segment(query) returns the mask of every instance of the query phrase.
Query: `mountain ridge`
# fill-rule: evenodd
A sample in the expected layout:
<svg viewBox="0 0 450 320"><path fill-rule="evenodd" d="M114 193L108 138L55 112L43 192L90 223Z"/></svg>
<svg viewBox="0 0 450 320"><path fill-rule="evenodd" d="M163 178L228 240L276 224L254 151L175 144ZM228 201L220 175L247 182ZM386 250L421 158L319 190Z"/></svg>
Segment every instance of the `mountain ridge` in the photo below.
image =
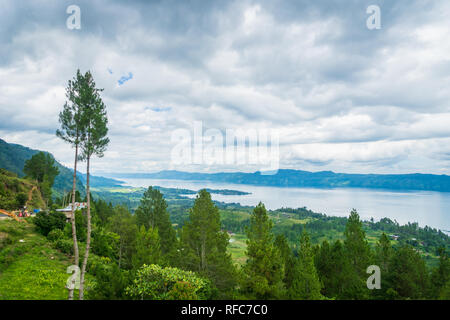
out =
<svg viewBox="0 0 450 320"><path fill-rule="evenodd" d="M268 175L258 171L252 173L238 172L226 172L210 173L188 172L173 170L165 170L154 173L118 173L104 174L107 176L112 176L119 179L130 178L193 180L230 183L280 187L308 187L331 188L361 188L374 189L427 191L450 192L450 176L444 174L440 175L419 173L401 174L367 174L345 173L336 173L332 171L323 171L313 172L301 170L289 169L280 169L276 174Z"/></svg>

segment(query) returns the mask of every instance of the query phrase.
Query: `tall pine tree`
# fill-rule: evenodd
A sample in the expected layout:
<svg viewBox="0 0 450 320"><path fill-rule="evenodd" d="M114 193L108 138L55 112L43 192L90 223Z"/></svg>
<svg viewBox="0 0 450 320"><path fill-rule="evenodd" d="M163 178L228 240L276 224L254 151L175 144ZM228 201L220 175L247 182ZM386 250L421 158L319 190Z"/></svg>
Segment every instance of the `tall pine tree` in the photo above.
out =
<svg viewBox="0 0 450 320"><path fill-rule="evenodd" d="M288 288L289 297L292 299L307 300L317 300L323 298L320 292L321 290L321 284L314 263L314 258L313 249L310 242L309 234L304 230L301 236L300 242L300 246L296 268L297 272L290 288Z"/></svg>
<svg viewBox="0 0 450 320"><path fill-rule="evenodd" d="M250 219L250 225L247 229L247 253L248 259L244 267L245 279L243 285L243 290L250 298L265 299L275 299L283 297L285 291L283 282L284 274L284 268L281 253L274 243L272 230L273 224L269 218L266 210L263 204L259 203L254 209Z"/></svg>
<svg viewBox="0 0 450 320"><path fill-rule="evenodd" d="M162 254L166 257L167 262L173 262L175 252L177 248L177 242L176 233L171 223L169 215L167 211L167 204L160 191L150 186L144 193L143 197L140 202L140 204L136 211L136 216L138 225L143 226L147 229L152 228L156 228L159 236Z"/></svg>
<svg viewBox="0 0 450 320"><path fill-rule="evenodd" d="M218 290L217 294L221 297L228 295L234 288L236 284L236 271L232 261L231 256L227 251L229 240L227 232L221 230L219 209L214 204L211 199L211 195L205 190L200 190L190 212L189 219L182 228L181 239L182 251L185 267L211 279Z"/></svg>

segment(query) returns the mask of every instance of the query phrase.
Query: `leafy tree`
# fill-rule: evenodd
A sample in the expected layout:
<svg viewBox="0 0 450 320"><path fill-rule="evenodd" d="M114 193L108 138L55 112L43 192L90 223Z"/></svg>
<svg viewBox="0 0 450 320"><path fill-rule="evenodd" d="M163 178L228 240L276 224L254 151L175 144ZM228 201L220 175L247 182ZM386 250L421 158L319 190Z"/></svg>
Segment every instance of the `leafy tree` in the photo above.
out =
<svg viewBox="0 0 450 320"><path fill-rule="evenodd" d="M118 206L114 209L115 213L109 220L107 226L107 230L113 232L119 236L118 253L118 268L131 269L132 267L132 257L136 249L136 236L138 232L138 229L135 221L135 217L125 208L121 206Z"/></svg>
<svg viewBox="0 0 450 320"><path fill-rule="evenodd" d="M258 299L276 299L283 296L284 292L283 278L284 272L283 264L280 251L274 244L272 231L273 223L269 218L266 210L263 204L259 203L254 209L250 219L250 225L247 229L247 253L248 259L244 267L244 272L246 275L243 286L244 292Z"/></svg>
<svg viewBox="0 0 450 320"><path fill-rule="evenodd" d="M116 261L118 257L117 256L119 249L120 236L113 232L106 230L100 227L93 230L92 252L98 256L107 257L114 261Z"/></svg>
<svg viewBox="0 0 450 320"><path fill-rule="evenodd" d="M131 284L132 280L131 271L120 269L116 263L108 260L104 262L95 264L92 268L92 272L95 277L95 284L92 289L88 291L87 296L89 300L114 300L129 299L126 295L126 288Z"/></svg>
<svg viewBox="0 0 450 320"><path fill-rule="evenodd" d="M300 241L300 247L298 260L296 264L296 275L293 280L290 288L288 288L288 294L291 299L312 300L322 299L321 290L321 284L314 263L314 258L313 249L310 242L309 234L305 231L302 234Z"/></svg>
<svg viewBox="0 0 450 320"><path fill-rule="evenodd" d="M150 228L146 230L145 226L142 225L139 230L136 237L136 250L132 258L133 269L139 269L143 264L159 264L161 257L161 250L160 241L157 228Z"/></svg>
<svg viewBox="0 0 450 320"><path fill-rule="evenodd" d="M86 183L87 205L87 232L86 247L80 275L80 281L79 298L83 301L84 289L84 282L91 241L91 216L90 193L90 162L93 155L103 158L104 152L109 142L108 134L107 122L106 107L101 98L100 93L103 89L97 88L89 70L84 76L83 86L80 89L80 103L82 107L82 112L80 116L80 121L84 129L81 133L80 145L81 151L80 159L86 160Z"/></svg>
<svg viewBox="0 0 450 320"><path fill-rule="evenodd" d="M55 166L55 162L53 158L49 153L39 152L26 161L24 167L24 173L29 177L36 180L37 182L42 183L47 178L51 183L53 185L54 180L59 173L59 169Z"/></svg>
<svg viewBox="0 0 450 320"><path fill-rule="evenodd" d="M37 228L39 232L45 236L47 236L51 230L58 229L63 230L66 223L66 216L62 213L58 212L54 212L40 211L33 220L33 221Z"/></svg>
<svg viewBox="0 0 450 320"><path fill-rule="evenodd" d="M51 197L51 189L54 183L56 177L59 173L59 169L55 164L55 160L49 153L39 152L26 161L23 169L25 174L29 177L36 180L38 182L41 192L45 199L49 200Z"/></svg>
<svg viewBox="0 0 450 320"><path fill-rule="evenodd" d="M99 225L100 226L104 226L106 225L109 218L113 215L114 211L114 209L111 203L107 203L107 202L101 199L96 200L98 201L93 201L96 213L95 217L95 223Z"/></svg>
<svg viewBox="0 0 450 320"><path fill-rule="evenodd" d="M213 283L219 290L219 294L226 294L235 287L235 283L236 271L232 261L231 256L227 251L227 247L229 242L229 237L227 233L221 230L219 210L214 204L211 199L211 195L205 190L200 190L190 212L189 219L182 229L181 238L182 250L185 263L185 267L211 279Z"/></svg>
<svg viewBox="0 0 450 320"><path fill-rule="evenodd" d="M145 265L137 271L137 275L132 284L126 290L128 296L134 299L145 300L174 300L178 299L193 300L202 300L210 298L211 292L211 287L209 281L200 277L193 272L170 267L163 268L162 266L152 264L152 265Z"/></svg>
<svg viewBox="0 0 450 320"><path fill-rule="evenodd" d="M16 200L17 206L18 208L22 208L25 205L28 198L26 194L22 192L16 194Z"/></svg>
<svg viewBox="0 0 450 320"><path fill-rule="evenodd" d="M177 242L175 230L172 226L167 208L167 204L161 192L157 189L155 189L150 186L144 193L143 197L140 201L140 204L136 211L136 216L138 225L143 226L147 229L152 228L156 228L158 231L159 239L161 247L161 251L164 255L173 257L174 252L177 248Z"/></svg>

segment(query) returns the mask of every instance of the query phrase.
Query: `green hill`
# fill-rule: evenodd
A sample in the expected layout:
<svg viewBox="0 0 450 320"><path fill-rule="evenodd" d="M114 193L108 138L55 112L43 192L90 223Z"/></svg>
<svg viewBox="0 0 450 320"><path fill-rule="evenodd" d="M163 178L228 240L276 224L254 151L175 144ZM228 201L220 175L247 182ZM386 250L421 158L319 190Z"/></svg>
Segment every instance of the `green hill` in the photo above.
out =
<svg viewBox="0 0 450 320"><path fill-rule="evenodd" d="M20 178L24 176L23 169L25 162L40 151L28 148L21 145L8 143L0 138L0 168L2 168L17 174ZM72 189L73 170L70 169L62 165L55 160L60 172L58 176L56 177L53 188L55 192L54 195L57 196L61 195L64 191L68 191ZM85 194L85 189L81 179L83 179L80 175L77 184L77 189L81 194ZM53 155L49 154L53 157Z"/></svg>

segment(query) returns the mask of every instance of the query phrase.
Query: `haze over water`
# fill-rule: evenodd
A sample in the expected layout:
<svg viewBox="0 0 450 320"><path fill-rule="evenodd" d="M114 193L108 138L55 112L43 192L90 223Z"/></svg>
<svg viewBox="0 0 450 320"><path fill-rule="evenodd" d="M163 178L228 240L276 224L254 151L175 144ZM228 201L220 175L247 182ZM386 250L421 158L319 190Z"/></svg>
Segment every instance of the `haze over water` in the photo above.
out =
<svg viewBox="0 0 450 320"><path fill-rule="evenodd" d="M203 188L220 189L229 189L250 192L250 195L226 195L212 194L212 199L229 203L235 202L244 205L256 206L261 200L268 209L277 209L283 207L289 207L293 208L306 207L310 210L332 216L348 216L352 208L356 208L363 220L368 220L373 217L377 221L384 217L396 220L401 224L405 224L409 222L418 222L420 227L428 226L446 231L450 230L450 193L427 191L396 191L369 189L345 188L330 189L314 188L288 188L239 184L219 183L202 181L147 179L127 179L119 178L127 185L138 187L158 186L172 188L180 188L198 190Z"/></svg>

